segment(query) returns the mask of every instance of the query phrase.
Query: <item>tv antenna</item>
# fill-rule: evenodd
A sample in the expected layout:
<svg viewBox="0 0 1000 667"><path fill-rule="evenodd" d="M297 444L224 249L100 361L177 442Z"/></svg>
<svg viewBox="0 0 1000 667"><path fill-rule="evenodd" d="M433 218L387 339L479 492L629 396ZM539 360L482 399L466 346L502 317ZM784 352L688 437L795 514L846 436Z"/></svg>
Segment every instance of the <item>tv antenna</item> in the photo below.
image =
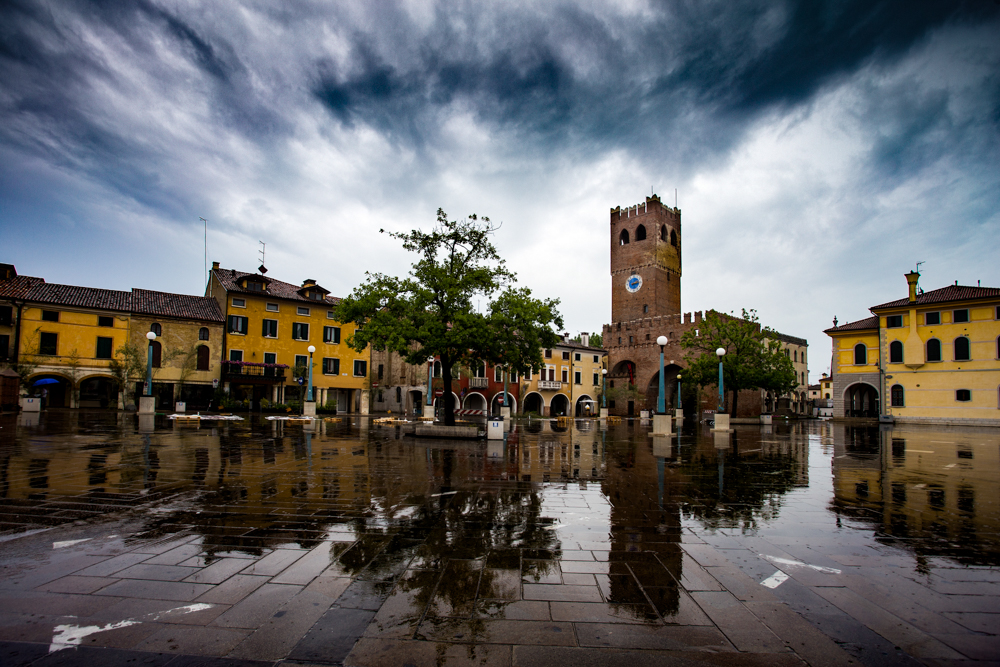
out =
<svg viewBox="0 0 1000 667"><path fill-rule="evenodd" d="M203 217L199 217L200 220L204 222L204 258L205 280L206 286L208 282L207 277L207 265L208 267L207 258L207 220Z"/></svg>
<svg viewBox="0 0 1000 667"><path fill-rule="evenodd" d="M260 257L261 265L258 269L262 275L268 271L265 267L265 255L266 245L264 241L259 241L260 247L258 253Z"/></svg>

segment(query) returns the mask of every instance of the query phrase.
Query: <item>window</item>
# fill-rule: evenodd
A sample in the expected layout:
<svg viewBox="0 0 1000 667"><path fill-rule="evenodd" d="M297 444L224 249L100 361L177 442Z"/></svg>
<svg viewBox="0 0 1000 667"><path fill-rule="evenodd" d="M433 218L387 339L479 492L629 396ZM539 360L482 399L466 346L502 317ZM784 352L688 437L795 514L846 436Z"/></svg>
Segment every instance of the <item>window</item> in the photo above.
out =
<svg viewBox="0 0 1000 667"><path fill-rule="evenodd" d="M481 363L475 362L470 368L472 373L472 377L477 378L482 378L486 377L485 372L485 365Z"/></svg>
<svg viewBox="0 0 1000 667"><path fill-rule="evenodd" d="M265 352L263 356L264 362L266 364L276 364L276 353L271 353Z"/></svg>
<svg viewBox="0 0 1000 667"><path fill-rule="evenodd" d="M42 321L55 322L59 321L59 311L42 310Z"/></svg>
<svg viewBox="0 0 1000 667"><path fill-rule="evenodd" d="M98 316L98 327L114 327L114 321L113 317L109 316Z"/></svg>
<svg viewBox="0 0 1000 667"><path fill-rule="evenodd" d="M268 338L277 338L278 332L278 321L271 319L262 319L262 336Z"/></svg>
<svg viewBox="0 0 1000 667"><path fill-rule="evenodd" d="M503 382L503 371L501 367L498 366L494 368L494 382Z"/></svg>
<svg viewBox="0 0 1000 667"><path fill-rule="evenodd" d="M970 351L970 343L969 338L963 336L954 340L954 359L957 361L966 361L971 359Z"/></svg>
<svg viewBox="0 0 1000 667"><path fill-rule="evenodd" d="M956 401L966 402L971 401L971 391L967 389L960 389L956 391Z"/></svg>
<svg viewBox="0 0 1000 667"><path fill-rule="evenodd" d="M154 333L158 337L162 335L162 326L158 323L152 323L150 327L150 331Z"/></svg>
<svg viewBox="0 0 1000 667"><path fill-rule="evenodd" d="M396 389L396 402L401 404L402 400L402 394L401 387L397 386Z"/></svg>
<svg viewBox="0 0 1000 667"><path fill-rule="evenodd" d="M509 374L509 382L515 383L518 382L518 375L516 371L510 371Z"/></svg>
<svg viewBox="0 0 1000 667"><path fill-rule="evenodd" d="M199 331L198 339L205 341L209 340L210 336L209 328L205 327L201 327Z"/></svg>
<svg viewBox="0 0 1000 667"><path fill-rule="evenodd" d="M562 359L565 360L569 360L570 358L570 353L567 351L563 351L562 354Z"/></svg>
<svg viewBox="0 0 1000 667"><path fill-rule="evenodd" d="M295 359L294 366L297 367L303 367L307 369L309 364L307 355L295 355Z"/></svg>
<svg viewBox="0 0 1000 667"><path fill-rule="evenodd" d="M564 383L568 383L568 370L566 369L562 369L561 374L561 381Z"/></svg>
<svg viewBox="0 0 1000 667"><path fill-rule="evenodd" d="M669 239L666 225L661 225L660 234L660 239L666 243Z"/></svg>
<svg viewBox="0 0 1000 667"><path fill-rule="evenodd" d="M599 355L593 355L593 363L600 363Z"/></svg>
<svg viewBox="0 0 1000 667"><path fill-rule="evenodd" d="M310 314L310 309L307 307L297 307L297 314L301 316L309 316Z"/></svg>
<svg viewBox="0 0 1000 667"><path fill-rule="evenodd" d="M886 317L886 328L901 328L903 325L903 319L902 315L890 315Z"/></svg>
<svg viewBox="0 0 1000 667"><path fill-rule="evenodd" d="M524 377L525 381L530 381L532 378L532 370L530 369L525 372Z"/></svg>
<svg viewBox="0 0 1000 667"><path fill-rule="evenodd" d="M243 350L230 349L229 352L229 361L243 361Z"/></svg>
<svg viewBox="0 0 1000 667"><path fill-rule="evenodd" d="M579 371L575 371L574 374L574 382L577 386L582 384L582 373Z"/></svg>
<svg viewBox="0 0 1000 667"><path fill-rule="evenodd" d="M323 375L340 375L340 360L337 358L323 358Z"/></svg>
<svg viewBox="0 0 1000 667"><path fill-rule="evenodd" d="M969 322L969 309L959 309L953 311L953 323Z"/></svg>
<svg viewBox="0 0 1000 667"><path fill-rule="evenodd" d="M40 332L39 347L39 355L57 355L57 334L54 333Z"/></svg>
<svg viewBox="0 0 1000 667"><path fill-rule="evenodd" d="M6 360L9 358L10 336L6 334L2 334L0 337L0 360Z"/></svg>
<svg viewBox="0 0 1000 667"><path fill-rule="evenodd" d="M673 230L671 230L670 235L670 241L671 245L676 247L678 245L676 232ZM669 276L668 274L668 278L669 280Z"/></svg>
<svg viewBox="0 0 1000 667"><path fill-rule="evenodd" d="M443 377L442 365L440 361L435 361L433 364L433 377Z"/></svg>
<svg viewBox="0 0 1000 667"><path fill-rule="evenodd" d="M829 399L831 398L831 394L828 392L826 392L824 398Z"/></svg>
<svg viewBox="0 0 1000 667"><path fill-rule="evenodd" d="M629 234L627 229L623 229L620 235L619 239L620 245L625 245L629 243Z"/></svg>
<svg viewBox="0 0 1000 667"><path fill-rule="evenodd" d="M898 384L891 386L891 407L904 407L904 390L902 386Z"/></svg>
<svg viewBox="0 0 1000 667"><path fill-rule="evenodd" d="M903 363L903 343L900 341L894 341L890 343L889 350L890 363Z"/></svg>
<svg viewBox="0 0 1000 667"><path fill-rule="evenodd" d="M98 337L96 347L96 359L112 359L113 338L107 337Z"/></svg>
<svg viewBox="0 0 1000 667"><path fill-rule="evenodd" d="M581 354L579 353L575 353L575 358L574 356L575 361L581 361Z"/></svg>
<svg viewBox="0 0 1000 667"><path fill-rule="evenodd" d="M544 353L544 358L548 358L547 359L552 357L552 353L551 349L546 349Z"/></svg>
<svg viewBox="0 0 1000 667"><path fill-rule="evenodd" d="M230 315L228 319L228 331L230 334L245 335L247 334L248 324L248 318L243 316Z"/></svg>
<svg viewBox="0 0 1000 667"><path fill-rule="evenodd" d="M924 314L925 325L940 325L940 312L928 312Z"/></svg>
<svg viewBox="0 0 1000 667"><path fill-rule="evenodd" d="M196 370L201 371L206 371L210 370L210 351L208 346L200 345L197 349L197 361Z"/></svg>
<svg viewBox="0 0 1000 667"><path fill-rule="evenodd" d="M0 325L7 326L11 326L13 323L13 306L0 306Z"/></svg>
<svg viewBox="0 0 1000 667"><path fill-rule="evenodd" d="M384 365L379 363L378 368L378 373L377 371L378 380L382 380L383 379L384 371Z"/></svg>
<svg viewBox="0 0 1000 667"><path fill-rule="evenodd" d="M796 349L793 353L794 358L794 362L798 363L798 352Z"/></svg>
<svg viewBox="0 0 1000 667"><path fill-rule="evenodd" d="M367 372L367 362L363 360L354 360L354 370L353 375L356 377L362 377L366 376Z"/></svg>
<svg viewBox="0 0 1000 667"><path fill-rule="evenodd" d="M646 240L646 230L644 225L639 225L636 230L635 235L635 240L637 241Z"/></svg>
<svg viewBox="0 0 1000 667"><path fill-rule="evenodd" d="M292 335L294 340L308 341L309 335L309 323L297 323L293 323L293 330Z"/></svg>
<svg viewBox="0 0 1000 667"><path fill-rule="evenodd" d="M234 297L231 302L233 307L244 308L246 307L246 300L242 298L236 298Z"/></svg>
<svg viewBox="0 0 1000 667"><path fill-rule="evenodd" d="M927 341L926 348L927 353L926 356L928 362L938 362L942 360L941 351L941 344L939 340L933 338Z"/></svg>
<svg viewBox="0 0 1000 667"><path fill-rule="evenodd" d="M334 313L331 309L331 311L327 311L327 319L335 319Z"/></svg>
<svg viewBox="0 0 1000 667"><path fill-rule="evenodd" d="M335 344L340 344L340 327L324 326L323 341L324 343Z"/></svg>
<svg viewBox="0 0 1000 667"><path fill-rule="evenodd" d="M266 311L273 312L279 312L279 304L275 303L266 303L265 307Z"/></svg>
<svg viewBox="0 0 1000 667"><path fill-rule="evenodd" d="M149 346L152 350L152 367L157 368L161 368L162 350L162 346L160 342L153 340L155 341L150 341Z"/></svg>
<svg viewBox="0 0 1000 667"><path fill-rule="evenodd" d="M854 351L854 365L867 365L867 347L862 343L860 343L855 346Z"/></svg>
<svg viewBox="0 0 1000 667"><path fill-rule="evenodd" d="M629 336L629 344L632 345L634 341L634 340L633 336Z"/></svg>
<svg viewBox="0 0 1000 667"><path fill-rule="evenodd" d="M593 380L592 384L596 387L599 383L599 374L594 372L593 376Z"/></svg>

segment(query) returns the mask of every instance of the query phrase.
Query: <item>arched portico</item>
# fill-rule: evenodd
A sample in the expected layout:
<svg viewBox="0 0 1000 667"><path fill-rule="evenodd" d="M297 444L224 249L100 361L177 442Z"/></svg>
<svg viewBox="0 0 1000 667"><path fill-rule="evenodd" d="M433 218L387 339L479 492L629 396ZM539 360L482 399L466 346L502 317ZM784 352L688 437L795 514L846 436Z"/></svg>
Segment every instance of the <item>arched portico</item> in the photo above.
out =
<svg viewBox="0 0 1000 667"><path fill-rule="evenodd" d="M409 414L422 414L424 406L424 399L423 401L424 393L418 390L410 390L407 395L408 397L407 410Z"/></svg>
<svg viewBox="0 0 1000 667"><path fill-rule="evenodd" d="M671 413L676 408L677 402L677 375L682 373L682 369L679 365L667 363L664 368L665 390L665 409ZM652 375L647 385L646 392L646 409L653 411L657 411L659 392L659 382L660 372L658 368Z"/></svg>
<svg viewBox="0 0 1000 667"><path fill-rule="evenodd" d="M435 413L440 409L444 409L444 395L435 397L433 404L434 409ZM460 400L458 395L454 392L452 392L453 401L453 405L455 409L459 409L462 404Z"/></svg>
<svg viewBox="0 0 1000 667"><path fill-rule="evenodd" d="M472 392L465 396L462 407L465 409L480 410L486 410L486 399L480 392Z"/></svg>
<svg viewBox="0 0 1000 667"><path fill-rule="evenodd" d="M79 392L78 407L83 408L117 408L118 402L119 385L116 378L105 375L92 375L82 379L79 383Z"/></svg>
<svg viewBox="0 0 1000 667"><path fill-rule="evenodd" d="M524 396L523 410L527 413L536 413L540 415L543 414L544 406L544 398L537 392L530 392Z"/></svg>
<svg viewBox="0 0 1000 667"><path fill-rule="evenodd" d="M549 416L569 415L569 399L565 394L557 393L552 397L550 405Z"/></svg>
<svg viewBox="0 0 1000 667"><path fill-rule="evenodd" d="M503 390L495 393L491 400L491 407L490 414L499 416L501 407L500 402L503 395ZM514 396L508 391L507 397L508 403L507 407L511 408L511 414L516 413L517 407L517 402Z"/></svg>
<svg viewBox="0 0 1000 667"><path fill-rule="evenodd" d="M42 407L71 407L70 402L74 385L73 380L59 373L38 373L29 377L30 392L34 395L43 397Z"/></svg>
<svg viewBox="0 0 1000 667"><path fill-rule="evenodd" d="M593 398L586 394L579 397L576 401L574 412L575 417L587 417L599 414L599 408Z"/></svg>
<svg viewBox="0 0 1000 667"><path fill-rule="evenodd" d="M873 386L863 382L859 382L846 387L844 394L844 416L859 418L877 418L880 413L878 390Z"/></svg>

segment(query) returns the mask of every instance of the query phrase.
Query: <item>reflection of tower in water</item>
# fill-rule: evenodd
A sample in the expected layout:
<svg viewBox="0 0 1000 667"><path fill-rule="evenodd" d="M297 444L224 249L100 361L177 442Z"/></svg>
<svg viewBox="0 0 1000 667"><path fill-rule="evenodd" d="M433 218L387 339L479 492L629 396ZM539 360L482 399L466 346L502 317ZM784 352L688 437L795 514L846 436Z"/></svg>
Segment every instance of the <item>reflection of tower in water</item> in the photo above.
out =
<svg viewBox="0 0 1000 667"><path fill-rule="evenodd" d="M618 604L647 604L646 593L661 616L677 613L679 602L677 583L681 576L681 529L680 514L676 499L681 491L676 473L651 451L649 444L631 439L620 447L612 447L607 450L608 464L603 489L611 504L610 527L611 551L609 555L609 601Z"/></svg>

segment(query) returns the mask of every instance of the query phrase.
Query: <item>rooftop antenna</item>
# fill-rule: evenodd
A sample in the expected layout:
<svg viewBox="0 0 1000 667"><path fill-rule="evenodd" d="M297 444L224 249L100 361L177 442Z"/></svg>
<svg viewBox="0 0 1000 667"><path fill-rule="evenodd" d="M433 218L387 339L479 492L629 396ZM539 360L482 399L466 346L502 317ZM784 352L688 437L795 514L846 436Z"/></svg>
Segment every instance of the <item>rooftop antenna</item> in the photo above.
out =
<svg viewBox="0 0 1000 667"><path fill-rule="evenodd" d="M916 263L916 272L918 275L918 281L916 289L918 295L923 295L924 291L919 285L920 268L923 263L927 263L925 261L921 261Z"/></svg>
<svg viewBox="0 0 1000 667"><path fill-rule="evenodd" d="M268 271L265 267L265 253L266 245L263 241L259 241L261 247L258 252L260 257L261 263L260 267L258 269L262 275Z"/></svg>
<svg viewBox="0 0 1000 667"><path fill-rule="evenodd" d="M199 217L200 220L204 222L204 257L205 279L206 286L208 282L207 277L207 265L208 267L207 258L207 220L203 217Z"/></svg>
<svg viewBox="0 0 1000 667"><path fill-rule="evenodd" d="M678 201L677 188L675 188L675 210L677 207Z"/></svg>

